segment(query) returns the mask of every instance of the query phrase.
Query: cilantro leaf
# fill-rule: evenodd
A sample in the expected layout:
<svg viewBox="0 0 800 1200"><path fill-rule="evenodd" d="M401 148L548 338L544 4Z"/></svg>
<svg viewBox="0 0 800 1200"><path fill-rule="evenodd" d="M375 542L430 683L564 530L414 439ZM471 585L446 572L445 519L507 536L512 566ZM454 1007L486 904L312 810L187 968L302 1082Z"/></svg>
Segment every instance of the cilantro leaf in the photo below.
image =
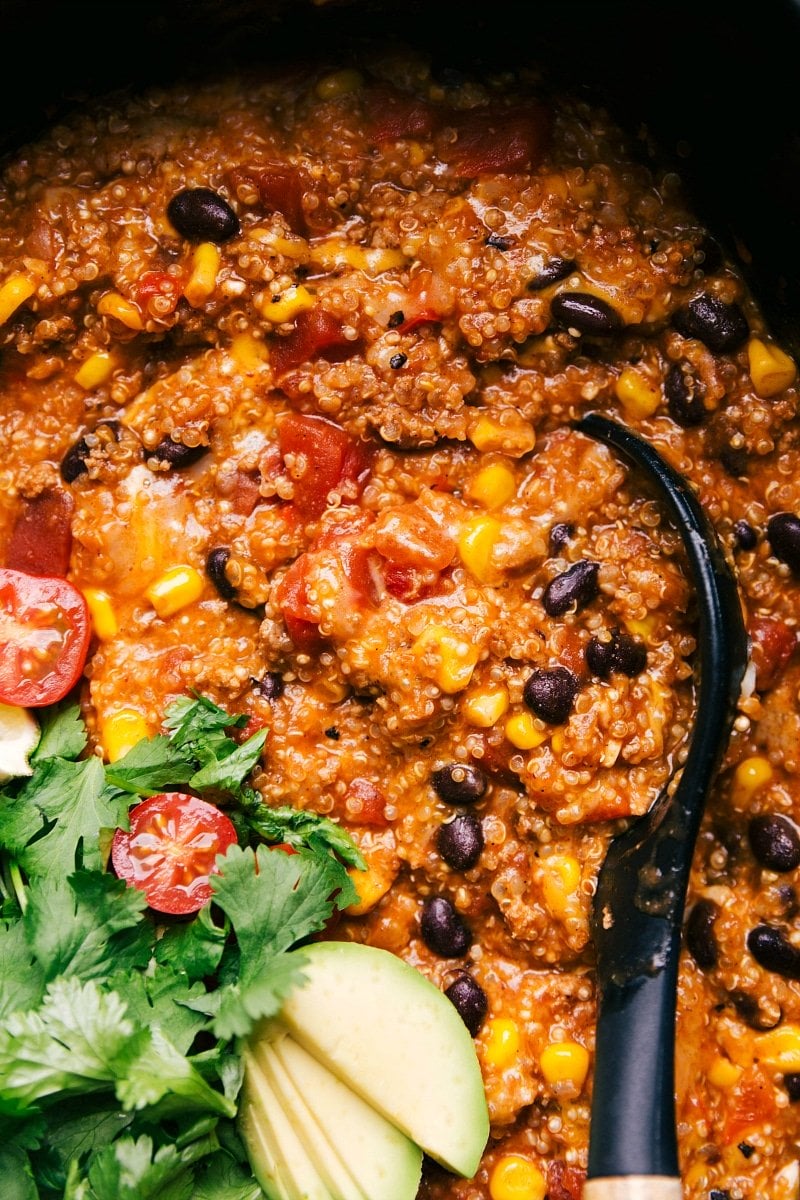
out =
<svg viewBox="0 0 800 1200"><path fill-rule="evenodd" d="M264 1194L249 1172L223 1152L212 1156L198 1168L194 1187L193 1200L264 1200Z"/></svg>
<svg viewBox="0 0 800 1200"><path fill-rule="evenodd" d="M156 793L167 787L189 783L196 770L196 762L189 752L174 745L170 739L161 735L139 741L123 756L115 762L106 766L106 778L110 784L128 793L145 796Z"/></svg>
<svg viewBox="0 0 800 1200"><path fill-rule="evenodd" d="M85 748L88 740L86 727L81 717L79 704L66 704L40 710L41 738L30 758L31 763L35 764L50 758L77 759Z"/></svg>
<svg viewBox="0 0 800 1200"><path fill-rule="evenodd" d="M0 844L9 849L29 876L70 874L80 863L81 852L84 866L99 868L103 866L99 832L104 828L115 828L126 820L127 808L116 791L107 787L102 765L96 757L77 762L56 758L46 759L40 764L20 794L0 807Z"/></svg>
<svg viewBox="0 0 800 1200"><path fill-rule="evenodd" d="M232 743L234 748L226 753L223 757L211 759L197 772L193 776L190 782L195 789L201 790L212 787L238 794L241 783L259 759L267 737L267 729L259 730L240 745Z"/></svg>
<svg viewBox="0 0 800 1200"><path fill-rule="evenodd" d="M214 924L211 907L207 905L200 910L195 919L187 923L173 925L165 930L155 947L155 957L158 964L170 964L176 971L185 972L189 980L198 980L213 974L218 966L228 938L228 923L221 927Z"/></svg>
<svg viewBox="0 0 800 1200"><path fill-rule="evenodd" d="M0 1027L0 1112L15 1114L30 1111L41 1099L62 1091L92 1091L114 1079L114 1061L133 1034L133 1024L125 1018L125 1006L116 994L101 992L94 982L80 984L76 979L63 979L50 984L39 1011L11 1014Z"/></svg>
<svg viewBox="0 0 800 1200"><path fill-rule="evenodd" d="M196 1010L187 1007L187 1002L205 995L205 987L199 981L192 984L184 973L176 971L170 966L154 965L147 973L119 971L111 975L108 981L110 987L125 1000L128 1015L138 1027L158 1026L167 1032L173 1045L183 1054L188 1051L196 1035L207 1024Z"/></svg>
<svg viewBox="0 0 800 1200"><path fill-rule="evenodd" d="M85 1096L71 1096L68 1105L61 1105L50 1108L47 1114L47 1146L51 1154L61 1165L62 1172L66 1173L71 1159L84 1158L110 1144L130 1127L135 1118L134 1114L122 1112L114 1097L95 1094Z"/></svg>
<svg viewBox="0 0 800 1200"><path fill-rule="evenodd" d="M26 940L23 923L19 921L7 926L0 925L0 1021L14 1012L28 1010L38 1005L43 995L45 983L44 973L35 961Z"/></svg>
<svg viewBox="0 0 800 1200"><path fill-rule="evenodd" d="M85 1194L88 1200L191 1200L194 1188L193 1164L218 1150L220 1144L212 1133L180 1149L174 1145L165 1145L154 1151L152 1139L146 1135L138 1138L124 1137L98 1154L91 1165L88 1174L89 1189Z"/></svg>
<svg viewBox="0 0 800 1200"><path fill-rule="evenodd" d="M29 1159L25 1150L18 1146L5 1144L0 1150L0 1193L4 1200L39 1200L39 1192L34 1179Z"/></svg>
<svg viewBox="0 0 800 1200"><path fill-rule="evenodd" d="M247 822L258 835L268 842L284 842L296 848L307 847L318 853L331 853L349 866L365 869L366 863L349 834L335 821L310 811L295 809L289 806L271 807L263 803L253 812L248 811L246 815Z"/></svg>
<svg viewBox="0 0 800 1200"><path fill-rule="evenodd" d="M214 737L226 739L225 730L229 728L242 728L247 722L247 717L243 715L233 717L206 697L197 694L194 699L187 697L179 697L167 710L163 724L171 733L172 739L177 746L189 745L204 741L213 744Z"/></svg>
<svg viewBox="0 0 800 1200"><path fill-rule="evenodd" d="M219 862L221 874L211 877L215 900L232 921L238 944L238 981L224 985L213 995L218 1008L212 1029L219 1038L245 1035L257 1020L274 1015L291 986L299 979L303 956L284 954L297 942L320 930L334 911L333 895L346 872L330 856L320 857L304 850L292 856L262 848L256 851L231 847Z"/></svg>
<svg viewBox="0 0 800 1200"><path fill-rule="evenodd" d="M186 1112L187 1107L216 1112L232 1118L237 1110L234 1104L210 1086L188 1060L174 1046L156 1024L149 1029L143 1029L123 1050L115 1064L117 1076L116 1093L125 1110L138 1109L155 1105L161 1101L159 1116L175 1116Z"/></svg>
<svg viewBox="0 0 800 1200"><path fill-rule="evenodd" d="M62 975L75 975L82 979L105 978L113 971L125 966L145 965L149 956L148 945L128 947L115 934L140 925L146 904L144 894L107 873L80 871L67 878L48 878L35 881L29 889L27 909L23 921L29 946L49 981Z"/></svg>

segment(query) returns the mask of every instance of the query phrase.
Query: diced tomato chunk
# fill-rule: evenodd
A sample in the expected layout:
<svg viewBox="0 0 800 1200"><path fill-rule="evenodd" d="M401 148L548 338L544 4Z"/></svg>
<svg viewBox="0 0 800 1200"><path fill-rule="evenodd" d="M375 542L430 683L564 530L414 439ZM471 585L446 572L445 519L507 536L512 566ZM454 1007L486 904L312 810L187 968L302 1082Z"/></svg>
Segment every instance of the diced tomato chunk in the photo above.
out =
<svg viewBox="0 0 800 1200"><path fill-rule="evenodd" d="M376 785L366 779L358 777L352 780L348 788L345 805L346 818L354 824L378 827L387 827L388 821L385 812L386 801L383 793Z"/></svg>
<svg viewBox="0 0 800 1200"><path fill-rule="evenodd" d="M306 652L312 652L320 648L324 642L316 620L316 613L310 606L307 593L307 578L311 559L308 554L302 554L294 561L276 589L276 602L281 610L288 633L297 648Z"/></svg>
<svg viewBox="0 0 800 1200"><path fill-rule="evenodd" d="M169 307L158 305L153 315L164 316L174 311L181 297L185 281L182 276L176 276L163 271L147 271L139 278L134 289L134 298L138 306L144 310L149 310L150 301L159 298L168 302Z"/></svg>
<svg viewBox="0 0 800 1200"><path fill-rule="evenodd" d="M64 578L68 572L72 543L72 517L74 509L74 499L65 489L50 485L36 496L22 501L22 506L14 525L8 545L6 567L34 575Z"/></svg>
<svg viewBox="0 0 800 1200"><path fill-rule="evenodd" d="M723 1136L724 1144L737 1144L745 1132L758 1128L771 1121L776 1115L773 1085L758 1068L750 1068L742 1076L733 1090L725 1122Z"/></svg>
<svg viewBox="0 0 800 1200"><path fill-rule="evenodd" d="M320 416L290 413L282 421L279 430L279 446L284 463L289 456L293 461L289 472L294 484L293 508L305 519L314 519L325 511L330 493L346 487L349 499L355 499L363 487L369 473L369 460L365 451L355 443L341 427Z"/></svg>
<svg viewBox="0 0 800 1200"><path fill-rule="evenodd" d="M290 163L275 161L269 163L257 173L256 183L261 201L268 211L278 211L283 215L290 229L302 237L308 232L308 225L303 203L305 184L299 169Z"/></svg>
<svg viewBox="0 0 800 1200"><path fill-rule="evenodd" d="M326 351L336 348L356 350L356 344L348 340L344 335L342 322L318 305L313 308L300 313L291 332L285 337L276 339L272 346L270 360L276 378Z"/></svg>
<svg viewBox="0 0 800 1200"><path fill-rule="evenodd" d="M429 136L435 129L438 117L436 109L418 98L394 88L376 86L364 93L368 116L370 137L375 142Z"/></svg>
<svg viewBox="0 0 800 1200"><path fill-rule="evenodd" d="M585 1171L577 1167L570 1166L560 1160L550 1161L547 1166L548 1200L580 1200L585 1179Z"/></svg>
<svg viewBox="0 0 800 1200"><path fill-rule="evenodd" d="M379 553L393 564L420 570L440 571L452 562L456 553L456 542L450 530L446 529L422 503L410 502L385 511L378 517L375 533L375 545Z"/></svg>
<svg viewBox="0 0 800 1200"><path fill-rule="evenodd" d="M386 592L405 603L411 603L427 598L436 593L440 578L439 571L422 570L389 562L384 565L383 575Z"/></svg>
<svg viewBox="0 0 800 1200"><path fill-rule="evenodd" d="M535 168L542 161L549 137L550 124L548 111L542 106L532 102L524 108L505 108L494 106L474 109L454 115L452 122L459 134L454 142L448 142L439 147L439 156L451 165L456 174L465 179L487 173L512 173Z"/></svg>
<svg viewBox="0 0 800 1200"><path fill-rule="evenodd" d="M767 690L776 683L781 673L788 663L798 644L796 631L776 617L752 617L748 622L747 629L751 642L752 659L756 669L756 687L758 691Z"/></svg>
<svg viewBox="0 0 800 1200"><path fill-rule="evenodd" d="M406 333L425 323L440 322L453 309L453 298L448 288L428 268L417 272L411 280L408 291L408 298L403 307L404 320L399 327L400 333Z"/></svg>

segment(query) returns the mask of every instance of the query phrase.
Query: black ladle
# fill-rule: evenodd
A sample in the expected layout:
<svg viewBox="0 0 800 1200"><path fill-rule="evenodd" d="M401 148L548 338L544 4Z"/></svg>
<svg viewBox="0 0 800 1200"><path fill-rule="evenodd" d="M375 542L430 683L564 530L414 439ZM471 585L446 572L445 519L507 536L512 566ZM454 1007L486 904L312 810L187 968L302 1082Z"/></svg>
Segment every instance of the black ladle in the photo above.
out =
<svg viewBox="0 0 800 1200"><path fill-rule="evenodd" d="M690 748L677 782L670 781L648 812L612 841L598 878L592 933L597 956L598 1010L588 1169L583 1200L680 1200L682 1193L678 1168L674 1084L676 990L684 904L694 846L705 802L729 738L749 649L736 584L713 529L687 482L648 444L628 429L595 413L576 422L575 429L611 447L648 478L678 530L686 551L698 609L697 704Z"/></svg>

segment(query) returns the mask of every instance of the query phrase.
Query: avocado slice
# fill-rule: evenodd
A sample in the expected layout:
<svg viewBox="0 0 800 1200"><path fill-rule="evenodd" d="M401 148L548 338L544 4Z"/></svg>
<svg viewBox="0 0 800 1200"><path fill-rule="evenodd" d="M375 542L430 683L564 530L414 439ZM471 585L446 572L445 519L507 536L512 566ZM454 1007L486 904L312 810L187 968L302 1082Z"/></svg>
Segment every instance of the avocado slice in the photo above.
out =
<svg viewBox="0 0 800 1200"><path fill-rule="evenodd" d="M475 1175L488 1137L489 1119L481 1073L472 1038L452 1003L417 970L389 952L359 943L317 942L303 948L305 982L294 989L284 1003L280 1019L298 1043L331 1072L446 1169L469 1178Z"/></svg>
<svg viewBox="0 0 800 1200"><path fill-rule="evenodd" d="M319 1135L319 1144L332 1148L345 1165L358 1187L358 1194L365 1200L415 1200L421 1179L422 1150L309 1054L289 1035L273 1043L273 1052L292 1087L308 1109L313 1108L314 1136Z"/></svg>

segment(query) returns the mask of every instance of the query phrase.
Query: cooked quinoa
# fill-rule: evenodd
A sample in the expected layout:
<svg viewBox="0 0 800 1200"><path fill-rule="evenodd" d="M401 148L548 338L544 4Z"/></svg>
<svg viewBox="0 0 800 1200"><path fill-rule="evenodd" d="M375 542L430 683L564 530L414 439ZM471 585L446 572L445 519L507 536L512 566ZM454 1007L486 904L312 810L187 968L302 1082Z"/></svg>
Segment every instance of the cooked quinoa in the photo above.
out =
<svg viewBox="0 0 800 1200"><path fill-rule="evenodd" d="M540 94L535 80L476 79L441 85L422 58L391 56L116 97L64 120L4 164L0 184L0 559L17 567L21 524L40 528L40 573L57 564L90 599L96 629L80 695L96 752L118 757L128 732L155 734L171 701L197 690L269 734L253 783L266 800L330 815L350 831L369 864L334 935L394 951L443 989L469 978L487 1002L476 1036L493 1131L476 1179L461 1181L426 1163L423 1200L505 1200L498 1181L510 1154L530 1161L554 1200L578 1200L586 1163L595 1001L589 919L598 866L620 823L647 810L683 760L693 724L696 616L680 538L639 476L571 426L586 411L606 412L647 438L693 485L736 571L753 650L739 715L696 851L679 988L677 1082L681 1166L687 1200L797 1196L800 1081L798 891L800 535L800 446L794 364L773 340L735 265L685 203L677 176L642 163L605 113L569 96ZM769 970L749 952L748 933L769 925L785 959ZM573 1043L573 1075L556 1081L543 1054L551 1044ZM452 940L433 938L421 918L436 900ZM779 833L798 853L774 858Z"/></svg>

